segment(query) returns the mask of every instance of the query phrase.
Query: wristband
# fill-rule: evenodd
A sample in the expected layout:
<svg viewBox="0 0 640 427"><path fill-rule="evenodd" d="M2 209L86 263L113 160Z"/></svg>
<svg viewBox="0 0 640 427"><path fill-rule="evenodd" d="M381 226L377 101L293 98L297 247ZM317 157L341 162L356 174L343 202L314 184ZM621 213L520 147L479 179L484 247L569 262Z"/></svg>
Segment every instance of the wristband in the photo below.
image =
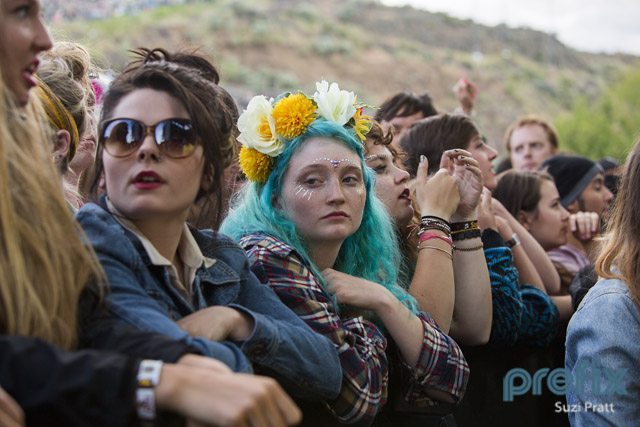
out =
<svg viewBox="0 0 640 427"><path fill-rule="evenodd" d="M463 231L478 229L478 221L476 220L471 220L473 221L463 222L456 222L451 224L451 227L452 233L459 232L465 232Z"/></svg>
<svg viewBox="0 0 640 427"><path fill-rule="evenodd" d="M512 248L515 246L520 244L521 242L517 234L515 233L513 233L510 239L509 239L505 241L505 245L510 248Z"/></svg>
<svg viewBox="0 0 640 427"><path fill-rule="evenodd" d="M138 416L141 420L150 421L155 420L156 416L155 387L159 384L163 363L157 360L144 360L140 363L137 375L136 406Z"/></svg>
<svg viewBox="0 0 640 427"><path fill-rule="evenodd" d="M443 236L436 233L425 231L421 231L419 234L419 243L422 243L429 240L434 239L438 239L444 241L450 245L451 247L453 243L451 237L447 236Z"/></svg>
<svg viewBox="0 0 640 427"><path fill-rule="evenodd" d="M481 233L480 229L476 228L474 229L470 229L463 231L452 232L452 239L453 241L457 241L481 237Z"/></svg>

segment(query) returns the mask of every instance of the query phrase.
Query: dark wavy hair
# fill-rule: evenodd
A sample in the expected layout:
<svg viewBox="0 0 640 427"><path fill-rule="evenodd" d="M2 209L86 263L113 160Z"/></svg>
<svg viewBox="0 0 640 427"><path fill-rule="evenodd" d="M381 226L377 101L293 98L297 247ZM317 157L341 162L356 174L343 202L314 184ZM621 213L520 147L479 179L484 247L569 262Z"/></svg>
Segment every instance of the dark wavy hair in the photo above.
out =
<svg viewBox="0 0 640 427"><path fill-rule="evenodd" d="M124 70L111 84L104 96L100 121L102 123L112 118L113 111L125 96L137 90L147 88L164 92L177 99L186 109L203 148L205 165L202 179L209 183L200 190L194 202L214 195L215 206L222 206L223 173L226 167L230 165L237 151L235 139L237 135L235 124L238 114L233 98L224 89L217 85L218 73L214 66L205 59L194 54L181 52L172 54L162 49L151 49L141 48L132 52L138 57L127 65ZM100 178L103 172L102 152L104 148L99 140L96 158L96 166L90 192L94 199L98 195ZM219 224L222 214L221 209L214 209L215 215L214 224Z"/></svg>
<svg viewBox="0 0 640 427"><path fill-rule="evenodd" d="M412 177L416 176L421 154L425 155L429 163L429 173L435 173L439 167L441 157L444 151L456 148L466 149L473 138L481 134L470 118L460 115L443 114L416 121L403 136L400 142L401 148L406 152L405 167Z"/></svg>

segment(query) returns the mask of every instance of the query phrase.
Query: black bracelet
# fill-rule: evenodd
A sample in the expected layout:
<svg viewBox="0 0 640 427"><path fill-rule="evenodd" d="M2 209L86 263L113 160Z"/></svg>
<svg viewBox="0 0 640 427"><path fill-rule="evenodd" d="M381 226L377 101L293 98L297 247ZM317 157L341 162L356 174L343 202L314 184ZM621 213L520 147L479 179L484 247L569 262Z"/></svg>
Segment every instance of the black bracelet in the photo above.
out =
<svg viewBox="0 0 640 427"><path fill-rule="evenodd" d="M470 229L470 230L459 232L461 231L459 231L454 234L452 234L452 239L453 241L457 241L475 238L480 238L481 236L481 231L478 229Z"/></svg>
<svg viewBox="0 0 640 427"><path fill-rule="evenodd" d="M478 229L478 221L476 220L471 220L473 221L463 222L456 222L451 224L451 228L452 232L469 230L474 229Z"/></svg>
<svg viewBox="0 0 640 427"><path fill-rule="evenodd" d="M423 215L421 218L421 220L434 220L443 222L450 227L451 227L451 223L448 221L440 217L432 215Z"/></svg>

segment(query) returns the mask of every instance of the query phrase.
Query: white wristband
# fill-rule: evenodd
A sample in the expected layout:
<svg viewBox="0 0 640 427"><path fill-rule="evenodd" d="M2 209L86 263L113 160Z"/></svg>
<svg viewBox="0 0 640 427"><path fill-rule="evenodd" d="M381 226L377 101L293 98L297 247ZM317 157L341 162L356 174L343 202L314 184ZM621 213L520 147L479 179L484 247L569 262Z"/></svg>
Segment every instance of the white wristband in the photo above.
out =
<svg viewBox="0 0 640 427"><path fill-rule="evenodd" d="M138 417L143 420L154 420L156 417L155 392L154 388L159 384L163 362L156 360L143 360L140 364L137 376L136 405Z"/></svg>

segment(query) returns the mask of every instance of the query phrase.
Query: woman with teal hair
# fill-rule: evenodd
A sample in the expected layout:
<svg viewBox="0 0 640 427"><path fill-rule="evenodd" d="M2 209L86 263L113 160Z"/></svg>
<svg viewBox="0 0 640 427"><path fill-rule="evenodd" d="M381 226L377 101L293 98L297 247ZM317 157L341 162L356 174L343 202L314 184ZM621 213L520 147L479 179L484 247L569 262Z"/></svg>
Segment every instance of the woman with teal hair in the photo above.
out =
<svg viewBox="0 0 640 427"><path fill-rule="evenodd" d="M415 300L397 284L400 254L392 222L373 190L374 174L364 163L362 142L370 126L370 120L356 103L354 94L339 89L337 85L320 82L313 97L300 93L286 94L272 101L260 96L253 98L239 120L240 164L250 183L243 189L222 226L222 231L238 240L251 257L254 272L274 289L279 297L315 331L329 338L338 349L343 375L342 388L338 397L322 406L304 407L305 421L320 425L358 422L362 425L408 425L404 418L421 411L421 420L441 421L441 416L423 415L449 409L462 398L469 372L466 362L457 344L440 330L429 314L417 310ZM421 170L421 178L426 180L426 163Z"/></svg>

